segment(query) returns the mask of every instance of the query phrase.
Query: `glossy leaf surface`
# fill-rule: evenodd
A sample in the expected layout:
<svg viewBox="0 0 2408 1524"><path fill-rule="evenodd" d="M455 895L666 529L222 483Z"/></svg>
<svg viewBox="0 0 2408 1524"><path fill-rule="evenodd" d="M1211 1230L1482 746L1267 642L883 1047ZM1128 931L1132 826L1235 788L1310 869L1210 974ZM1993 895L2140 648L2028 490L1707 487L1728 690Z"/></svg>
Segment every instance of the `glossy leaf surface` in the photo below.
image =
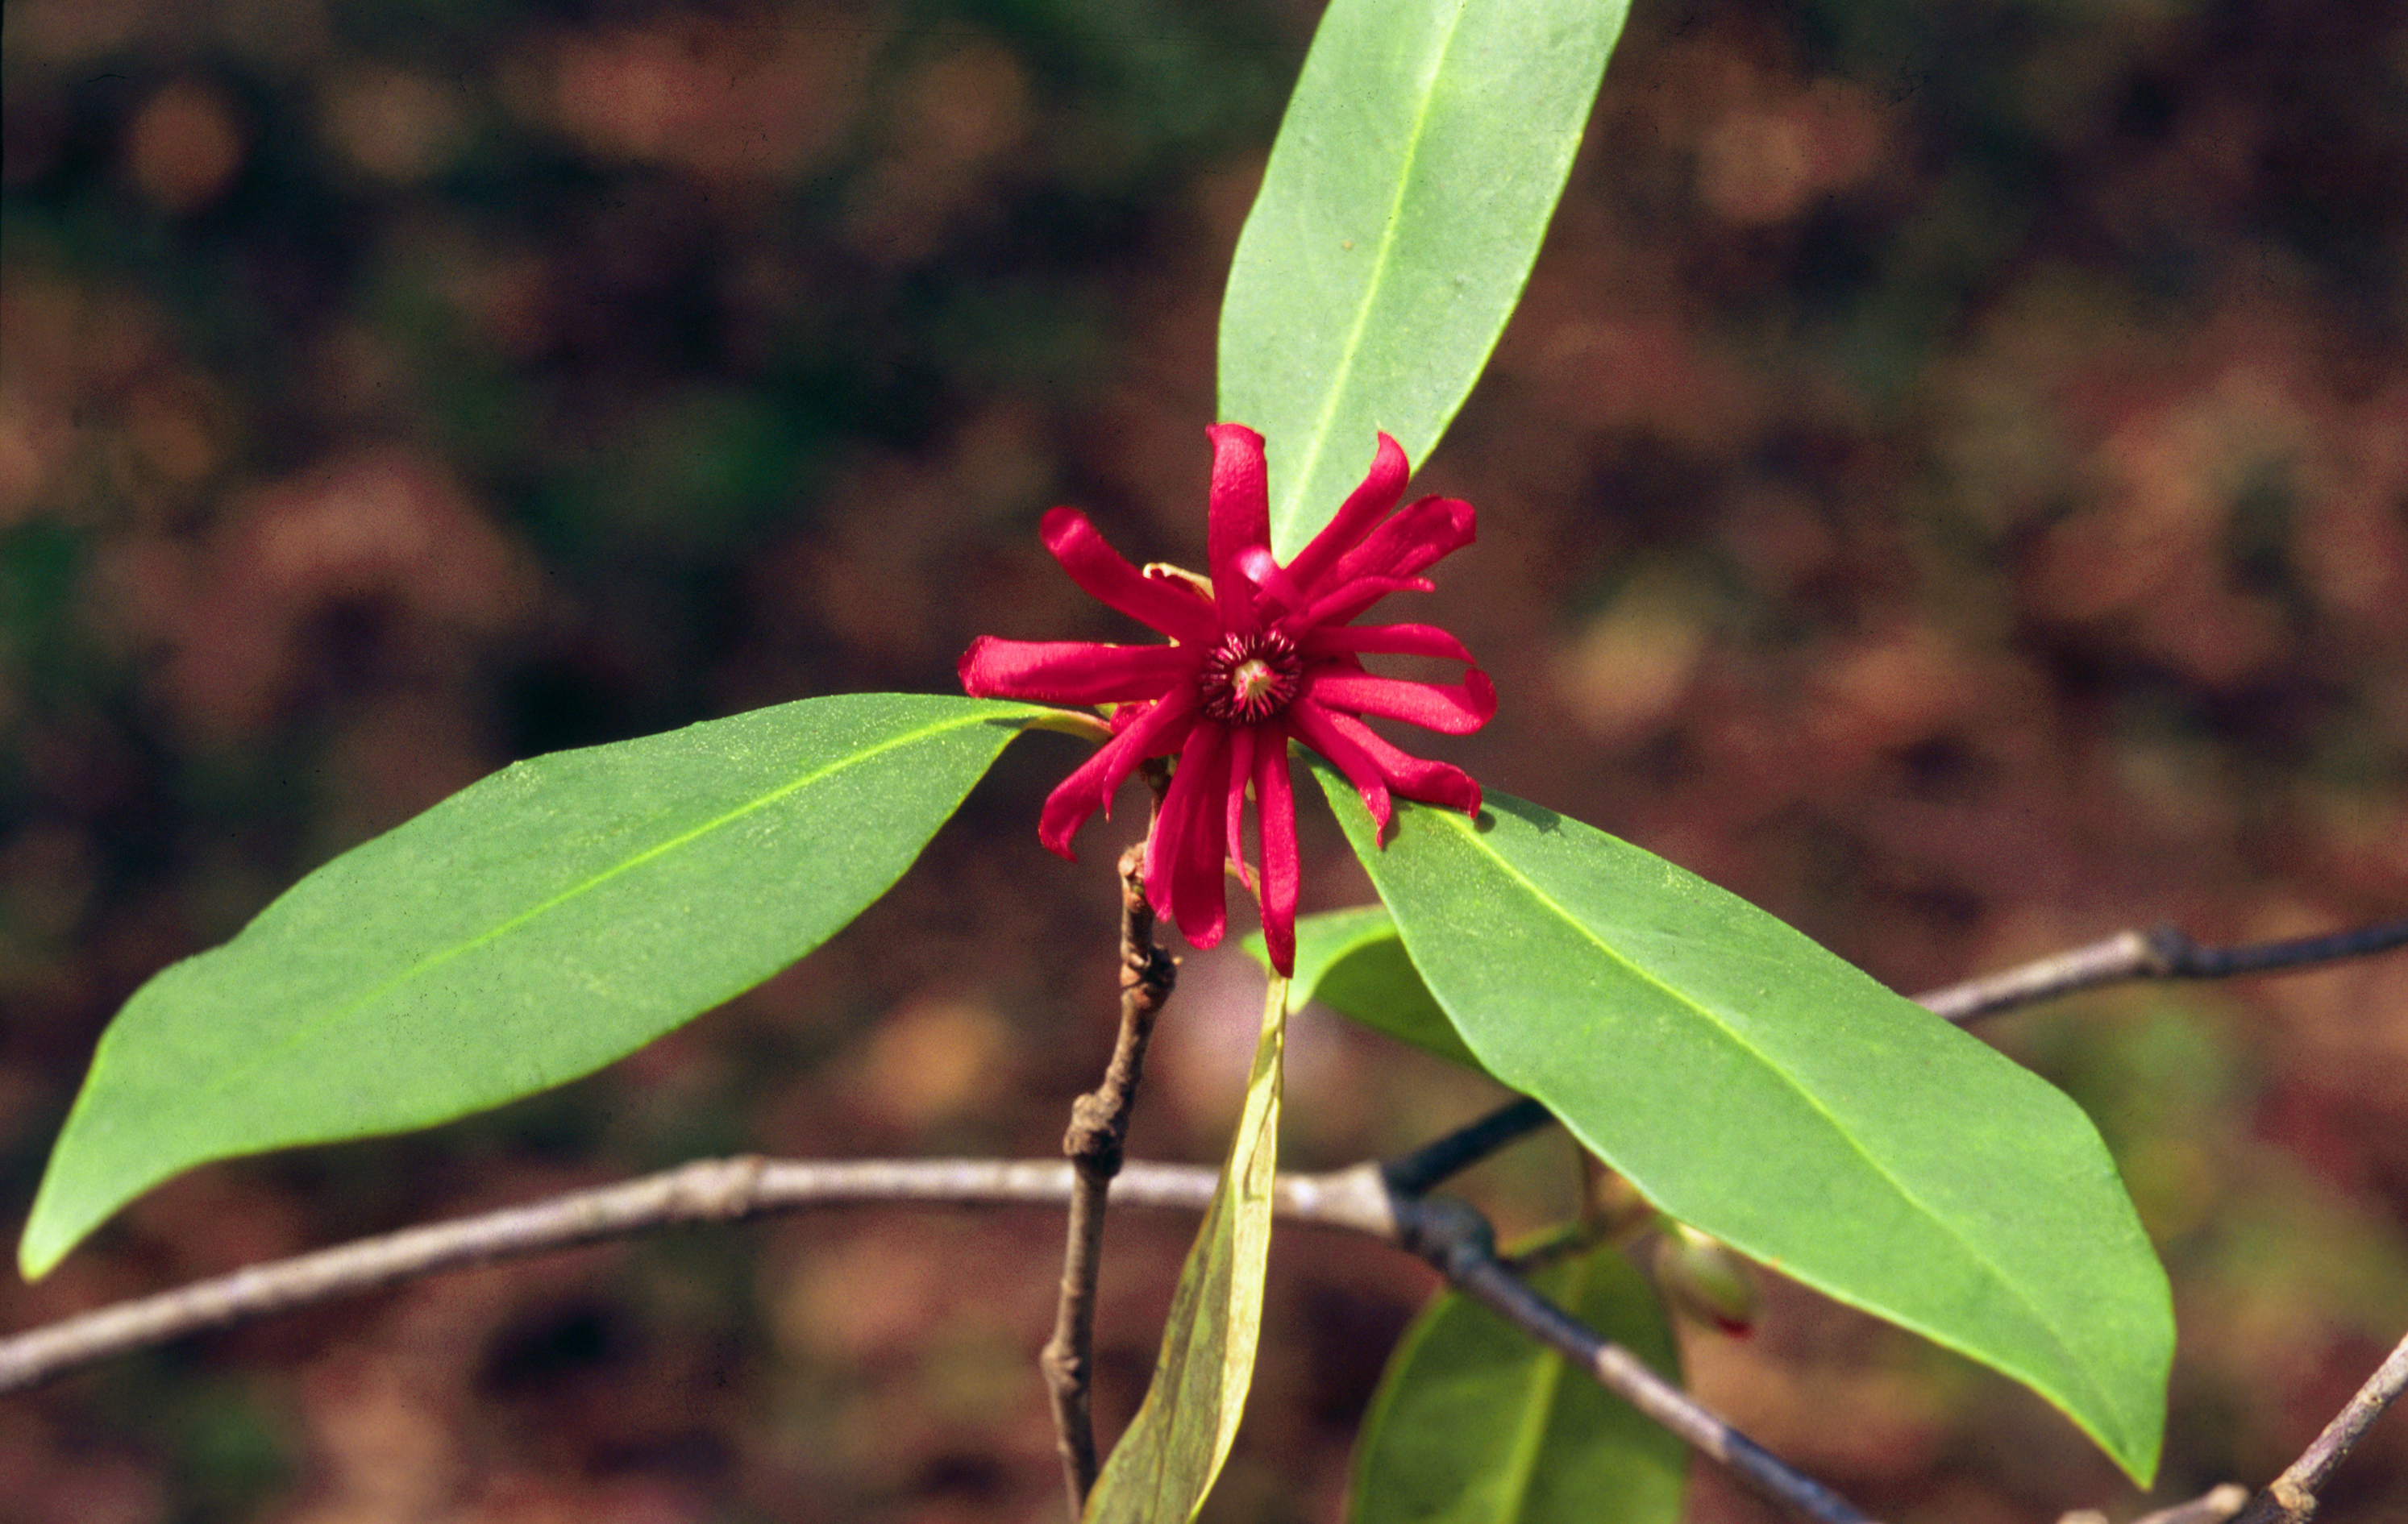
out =
<svg viewBox="0 0 2408 1524"><path fill-rule="evenodd" d="M1269 440L1272 549L1284 562L1328 520L1371 461L1376 430L1393 434L1417 466L1436 445L1483 368L1526 281L1627 12L1627 0L1333 0L1320 22L1236 253L1219 330L1220 418L1255 427Z"/></svg>
<svg viewBox="0 0 2408 1524"><path fill-rule="evenodd" d="M1297 951L1292 998L1297 1004L1315 1000L1354 1021L1439 1056L1474 1069L1482 1068L1412 965L1387 911L1378 904L1299 918L1297 925ZM1268 952L1258 933L1246 940L1247 950L1268 968Z"/></svg>
<svg viewBox="0 0 2408 1524"><path fill-rule="evenodd" d="M204 1161L432 1125L556 1086L615 1060L784 968L848 922L895 881L1037 708L956 697L868 694L810 699L633 741L538 758L510 766L309 874L225 945L169 967L139 990L107 1032L50 1163L20 1250L24 1273L37 1276L103 1218L151 1186Z"/></svg>
<svg viewBox="0 0 2408 1524"><path fill-rule="evenodd" d="M2137 1480L2157 1465L2173 1330L2167 1281L2096 1129L2062 1092L1742 901L1641 849L1543 808L1492 791L1480 818L1400 804L1384 850L1350 786L1317 764L1340 822L1395 919L1412 962L1484 1069L1545 1104L1590 1147L1667 1212L1791 1276L2020 1379L2062 1408Z"/></svg>
<svg viewBox="0 0 2408 1524"><path fill-rule="evenodd" d="M1391 1360L1357 1444L1349 1524L1584 1524L1607 1517L1622 1524L1678 1524L1689 1459L1683 1444L1554 1351L1540 1346L1480 1303L1451 1291L1439 1296L1409 1330ZM1677 1382L1677 1349L1652 1288L1621 1253L1596 1247L1541 1266L1528 1276L1533 1287L1561 1308Z"/></svg>
<svg viewBox="0 0 2408 1524"><path fill-rule="evenodd" d="M1285 982L1272 979L1239 1127L1221 1179L1183 1265L1148 1393L1130 1427L1108 1457L1084 1513L1088 1524L1186 1524L1203 1505L1233 1445L1256 1360L1272 1219L1287 992Z"/></svg>

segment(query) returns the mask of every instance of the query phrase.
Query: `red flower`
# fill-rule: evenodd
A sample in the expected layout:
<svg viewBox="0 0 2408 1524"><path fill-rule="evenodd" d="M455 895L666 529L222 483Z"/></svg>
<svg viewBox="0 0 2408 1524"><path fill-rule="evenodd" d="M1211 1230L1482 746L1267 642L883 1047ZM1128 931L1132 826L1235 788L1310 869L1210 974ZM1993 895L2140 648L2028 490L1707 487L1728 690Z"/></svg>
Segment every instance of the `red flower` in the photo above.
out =
<svg viewBox="0 0 2408 1524"><path fill-rule="evenodd" d="M1391 816L1391 794L1476 813L1482 791L1460 769L1408 756L1374 734L1360 716L1399 719L1451 734L1476 731L1496 710L1494 685L1475 668L1455 687L1371 676L1359 659L1369 653L1472 660L1455 637L1428 624L1352 625L1390 591L1429 590L1418 573L1474 538L1474 509L1461 501L1426 496L1392 514L1410 473L1401 447L1382 433L1370 472L1325 529L1283 567L1270 556L1263 438L1241 424L1208 428L1214 450L1208 540L1210 583L1161 567L1140 572L1107 545L1083 514L1057 506L1042 520L1041 539L1082 589L1170 638L1167 648L978 639L960 660L960 678L969 694L1054 704L1114 704L1111 739L1052 792L1039 818L1040 842L1068 859L1072 835L1147 758L1176 754L1178 761L1148 840L1146 887L1151 903L1199 948L1216 946L1226 930L1225 861L1245 875L1240 821L1250 783L1257 814L1259 871L1252 875L1271 958L1283 976L1293 973L1299 859L1286 746L1297 739L1329 760L1357 789L1383 833Z"/></svg>

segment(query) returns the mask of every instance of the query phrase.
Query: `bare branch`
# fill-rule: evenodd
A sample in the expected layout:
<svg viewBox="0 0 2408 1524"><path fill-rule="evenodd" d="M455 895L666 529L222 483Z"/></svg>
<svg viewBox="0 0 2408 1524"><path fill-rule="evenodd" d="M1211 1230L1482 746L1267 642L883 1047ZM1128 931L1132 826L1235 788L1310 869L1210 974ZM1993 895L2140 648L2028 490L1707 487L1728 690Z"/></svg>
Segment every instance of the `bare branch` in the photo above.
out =
<svg viewBox="0 0 2408 1524"><path fill-rule="evenodd" d="M2202 979L2301 969L2384 952L2408 945L2408 919L2328 935L2229 948L2202 947L2170 925L2145 933L2129 930L2100 942L1918 996L1918 1003L1957 1024L2106 984L2141 979Z"/></svg>
<svg viewBox="0 0 2408 1524"><path fill-rule="evenodd" d="M2137 1517L2130 1524L2226 1524L2248 1499L2247 1489L2237 1485L2223 1483L2197 1498ZM2084 1509L2063 1514L2057 1524L2110 1524L2107 1516L2095 1509Z"/></svg>
<svg viewBox="0 0 2408 1524"><path fill-rule="evenodd" d="M837 1206L908 1203L961 1206L1063 1205L1071 1198L1072 1166L1066 1162L978 1160L784 1161L748 1156L695 1162L629 1181L374 1237L243 1269L62 1320L0 1341L0 1393L30 1388L98 1360L195 1333L216 1331L437 1274L563 1249L682 1223L730 1222ZM1283 1218L1393 1240L1396 1224L1375 1166L1363 1165L1327 1175L1281 1177L1276 1208ZM1116 1180L1115 1197L1126 1206L1201 1213L1210 1201L1218 1175L1205 1166L1130 1163Z"/></svg>
<svg viewBox="0 0 2408 1524"><path fill-rule="evenodd" d="M1488 1220L1468 1204L1443 1197L1398 1202L1404 1246L1426 1261L1461 1291L1484 1304L1539 1343L1561 1352L1605 1387L1722 1468L1747 1488L1816 1524L1870 1524L1849 1502L1778 1459L1620 1346L1599 1335L1550 1302L1498 1260Z"/></svg>
<svg viewBox="0 0 2408 1524"><path fill-rule="evenodd" d="M1522 1096L1460 1128L1380 1167L1389 1188L1403 1197L1422 1195L1447 1178L1554 1120L1551 1114L1537 1101Z"/></svg>
<svg viewBox="0 0 2408 1524"><path fill-rule="evenodd" d="M2255 1498L2236 1524L2303 1524L2315 1514L2318 1491L2372 1425L2408 1386L2408 1338L2404 1338L2296 1461Z"/></svg>
<svg viewBox="0 0 2408 1524"><path fill-rule="evenodd" d="M905 1203L959 1205L1067 1204L1078 1175L1070 1162L952 1161L779 1161L749 1157L700 1161L627 1182L389 1234L234 1272L0 1340L0 1393L25 1389L118 1354L443 1272L565 1248L679 1223L728 1222L832 1206ZM1760 1492L1823 1524L1863 1524L1863 1516L1783 1463L1637 1360L1547 1303L1496 1259L1486 1220L1459 1202L1421 1199L1394 1190L1388 1180L1399 1166L1368 1162L1327 1174L1282 1175L1274 1187L1280 1218L1362 1234L1414 1251L1465 1290L1577 1360L1592 1376ZM1113 1184L1122 1205L1201 1213L1219 1180L1211 1167L1126 1163ZM1511 1105L1407 1158L1473 1158L1539 1125Z"/></svg>
<svg viewBox="0 0 2408 1524"><path fill-rule="evenodd" d="M1074 1171L1055 1329L1039 1358L1051 1400L1072 1518L1080 1517L1099 1471L1091 1411L1094 1323L1106 1204L1112 1180L1123 1167L1125 1144L1145 1054L1158 1014L1173 990L1176 962L1153 940L1154 916L1142 881L1146 850L1142 843L1126 850L1118 862L1122 891L1120 943L1120 1020L1115 1047L1100 1087L1077 1100L1062 1147Z"/></svg>
<svg viewBox="0 0 2408 1524"><path fill-rule="evenodd" d="M746 1157L699 1161L636 1180L447 1222L412 1228L231 1273L0 1339L0 1393L25 1389L118 1354L436 1274L615 1238L675 1224L743 1219L848 1204L1064 1205L1073 1199L1073 1164L985 1160L782 1161ZM2180 933L2132 933L1922 997L1926 1005L1957 1022L2119 979L2217 976L2313 965L2408 945L2408 920L2333 936L2230 949L2200 948ZM1755 1445L1630 1357L1551 1308L1484 1249L1456 1284L1582 1362L1597 1378L1757 1489L1818 1520L1862 1517ZM1415 1194L1543 1124L1543 1108L1521 1099L1388 1165L1365 1164L1326 1175L1281 1176L1276 1207L1281 1218L1407 1244L1408 1220L1442 1208ZM2401 1347L2268 1496L2287 1485L2312 1508L2314 1490L2408 1379L2408 1344ZM1125 1205L1197 1212L1208 1205L1218 1176L1205 1167L1130 1163L1113 1182ZM2161 1524L2191 1520L2217 1493L2163 1515ZM2304 1520L2306 1512L2290 1513L2252 1511L2249 1523Z"/></svg>

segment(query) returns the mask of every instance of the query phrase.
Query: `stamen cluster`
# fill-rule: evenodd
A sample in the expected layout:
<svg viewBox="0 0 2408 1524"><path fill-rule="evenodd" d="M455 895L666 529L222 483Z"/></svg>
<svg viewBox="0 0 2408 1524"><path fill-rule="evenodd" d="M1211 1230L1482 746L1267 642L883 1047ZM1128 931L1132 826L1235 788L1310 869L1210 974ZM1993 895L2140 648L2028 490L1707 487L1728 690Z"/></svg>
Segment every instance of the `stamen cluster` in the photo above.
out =
<svg viewBox="0 0 2408 1524"><path fill-rule="evenodd" d="M1202 710L1208 719L1227 722L1260 723L1284 710L1298 690L1303 668L1293 641L1275 628L1250 634L1231 634L1207 657L1198 677Z"/></svg>

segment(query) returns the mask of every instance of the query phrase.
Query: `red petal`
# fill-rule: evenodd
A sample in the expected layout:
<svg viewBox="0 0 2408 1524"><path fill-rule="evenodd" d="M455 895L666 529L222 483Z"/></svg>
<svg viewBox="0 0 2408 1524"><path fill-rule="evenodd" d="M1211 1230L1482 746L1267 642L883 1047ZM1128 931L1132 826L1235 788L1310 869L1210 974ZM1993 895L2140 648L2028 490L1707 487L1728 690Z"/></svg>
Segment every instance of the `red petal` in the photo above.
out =
<svg viewBox="0 0 2408 1524"><path fill-rule="evenodd" d="M1425 624L1398 624L1376 626L1323 625L1306 631L1297 642L1299 653L1309 659L1341 653L1414 655L1472 662L1473 658L1451 634L1438 627Z"/></svg>
<svg viewBox="0 0 2408 1524"><path fill-rule="evenodd" d="M1207 428L1214 451L1210 495L1208 563L1224 629L1253 629L1254 622L1252 586L1240 567L1240 555L1248 548L1268 547L1267 471L1261 434L1242 424L1220 423Z"/></svg>
<svg viewBox="0 0 2408 1524"><path fill-rule="evenodd" d="M1238 569L1258 591L1255 602L1258 608L1266 600L1283 612L1290 613L1302 609L1309 601L1301 589L1278 564L1267 547L1250 547L1239 552Z"/></svg>
<svg viewBox="0 0 2408 1524"><path fill-rule="evenodd" d="M1302 588L1311 589L1314 581L1394 509L1410 477L1410 467L1401 447L1385 432L1379 433L1373 462L1362 483L1350 494L1329 523L1289 563L1287 573Z"/></svg>
<svg viewBox="0 0 2408 1524"><path fill-rule="evenodd" d="M1342 582L1364 577L1411 577L1476 539L1476 513L1469 504L1457 500L1432 496L1419 499L1378 525L1357 546L1346 552L1312 591L1319 597Z"/></svg>
<svg viewBox="0 0 2408 1524"><path fill-rule="evenodd" d="M1295 922L1298 901L1300 869L1291 775L1285 737L1276 726L1264 726L1257 736L1253 768L1258 826L1260 868L1257 876L1266 942L1274 967L1283 976L1293 976L1296 947Z"/></svg>
<svg viewBox="0 0 2408 1524"><path fill-rule="evenodd" d="M1166 754L1178 748L1195 721L1195 701L1177 695L1144 707L1141 716L1087 760L1050 794L1040 814L1039 839L1045 847L1068 860L1077 861L1069 844L1077 830L1100 808L1109 816L1111 800L1125 781L1150 756Z"/></svg>
<svg viewBox="0 0 2408 1524"><path fill-rule="evenodd" d="M1070 843L1078 829L1110 800L1112 790L1104 782L1125 749L1125 738L1117 738L1096 751L1051 791L1040 812L1039 838L1047 848L1070 861L1077 861Z"/></svg>
<svg viewBox="0 0 2408 1524"><path fill-rule="evenodd" d="M1349 721L1354 731L1340 730L1339 722L1346 719L1310 703L1293 703L1284 715L1292 733L1332 762L1357 789L1380 833L1383 833L1392 814L1389 794L1379 762L1361 744L1354 732L1369 737L1369 732L1357 721Z"/></svg>
<svg viewBox="0 0 2408 1524"><path fill-rule="evenodd" d="M1039 537L1078 586L1098 600L1185 645L1208 645L1219 630L1211 608L1176 581L1147 577L1111 548L1083 514L1068 507L1054 507L1043 518Z"/></svg>
<svg viewBox="0 0 2408 1524"><path fill-rule="evenodd" d="M1192 648L1171 646L1135 647L1073 642L1024 642L982 635L962 657L957 670L965 691L973 696L1020 699L1038 703L1086 705L1158 698L1194 674L1200 659Z"/></svg>
<svg viewBox="0 0 2408 1524"><path fill-rule="evenodd" d="M1343 625L1392 592L1433 591L1434 584L1426 578L1366 577L1332 582L1330 590L1307 608L1301 617L1291 621L1291 625L1301 627Z"/></svg>
<svg viewBox="0 0 2408 1524"><path fill-rule="evenodd" d="M1172 919L1188 940L1199 949L1216 946L1226 929L1224 804L1229 784L1226 726L1199 722L1189 734L1148 843L1147 891L1158 913Z"/></svg>
<svg viewBox="0 0 2408 1524"><path fill-rule="evenodd" d="M1146 758L1169 754L1182 748L1196 719L1199 700L1193 686L1183 686L1162 700L1140 707L1142 712L1125 728L1116 725L1115 744L1125 741L1130 748L1107 781L1107 800Z"/></svg>
<svg viewBox="0 0 2408 1524"><path fill-rule="evenodd" d="M1396 793L1409 799L1455 808L1475 815L1480 807L1481 792L1478 783L1455 766L1406 754L1375 734L1362 720L1344 714L1324 711L1332 727L1357 744L1379 777Z"/></svg>
<svg viewBox="0 0 2408 1524"><path fill-rule="evenodd" d="M1444 734L1464 735L1479 729L1496 713L1497 695L1492 682L1477 668L1468 674L1460 686L1425 683L1325 666L1307 674L1298 697L1336 710L1399 719Z"/></svg>
<svg viewBox="0 0 2408 1524"><path fill-rule="evenodd" d="M1257 744L1263 734L1261 727L1250 724L1231 727L1228 769L1231 783L1226 794L1225 828L1226 846L1231 859L1243 869L1243 841L1242 821L1246 785L1252 776Z"/></svg>

